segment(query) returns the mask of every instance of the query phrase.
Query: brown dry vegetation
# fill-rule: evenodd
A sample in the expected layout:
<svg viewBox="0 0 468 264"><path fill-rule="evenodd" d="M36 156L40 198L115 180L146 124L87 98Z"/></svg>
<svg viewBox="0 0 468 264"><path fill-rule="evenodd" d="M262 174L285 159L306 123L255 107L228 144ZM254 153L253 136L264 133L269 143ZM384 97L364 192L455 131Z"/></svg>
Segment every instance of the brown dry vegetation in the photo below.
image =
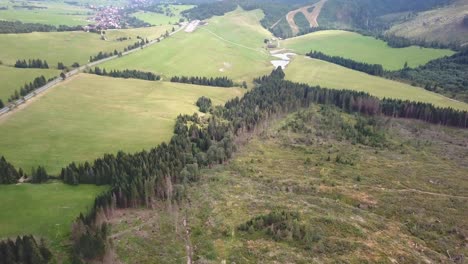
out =
<svg viewBox="0 0 468 264"><path fill-rule="evenodd" d="M446 263L459 261L467 255L468 221L468 197L466 177L468 173L468 131L435 126L413 121L378 119L376 125L368 125L372 136L361 140L356 134L349 138L345 131L352 131L359 118L333 110L315 108L264 124L267 128L247 137L250 142L241 147L236 156L230 163L204 171L200 182L187 187L187 199L183 204L158 206L154 209L146 209L126 211L122 221L114 223L114 232L119 235L115 242L118 256L126 263L186 263L187 257L182 219L186 217L190 231L190 243L193 247L194 263L334 263L338 262L357 263L415 263L419 262ZM307 244L288 238L280 239L262 231L239 231L239 226L251 219L278 210L300 213L298 224L307 227L314 237L314 242Z"/></svg>

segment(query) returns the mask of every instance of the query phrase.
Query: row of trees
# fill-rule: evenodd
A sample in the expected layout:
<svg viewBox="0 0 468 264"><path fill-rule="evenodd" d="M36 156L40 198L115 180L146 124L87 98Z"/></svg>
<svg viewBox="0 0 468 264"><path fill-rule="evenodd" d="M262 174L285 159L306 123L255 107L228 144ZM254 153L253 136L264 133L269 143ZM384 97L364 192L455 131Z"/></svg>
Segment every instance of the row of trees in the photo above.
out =
<svg viewBox="0 0 468 264"><path fill-rule="evenodd" d="M363 72L373 75L378 76L383 76L384 72L383 66L379 64L371 64L359 62L341 57L337 56L330 56L318 51L310 51L312 52L305 54L309 57L330 62L340 65L344 67Z"/></svg>
<svg viewBox="0 0 468 264"><path fill-rule="evenodd" d="M39 88L47 84L48 81L51 81L52 78L48 80L43 76L39 76L41 77L37 77L31 82L29 84L27 83L22 87L20 88L19 93L17 89L13 95L12 94L8 100L9 102L13 102L30 93L38 88Z"/></svg>
<svg viewBox="0 0 468 264"><path fill-rule="evenodd" d="M34 59L29 59L28 61L24 60L17 60L14 66L14 67L19 68L35 68L48 69L49 67L49 66L46 60Z"/></svg>
<svg viewBox="0 0 468 264"><path fill-rule="evenodd" d="M20 33L43 32L67 31L79 31L83 29L82 26L70 26L60 25L58 28L52 25L48 25L36 23L23 23L19 21L10 21L0 20L0 34Z"/></svg>
<svg viewBox="0 0 468 264"><path fill-rule="evenodd" d="M0 263L5 264L46 264L51 262L53 256L51 252L42 238L39 244L33 236L29 235L30 236L17 237L15 241L13 241L10 239L0 241Z"/></svg>
<svg viewBox="0 0 468 264"><path fill-rule="evenodd" d="M98 53L98 54L94 56L90 56L90 57L89 61L92 62L97 61L110 57L120 54L116 51L118 50L114 50L114 52L102 52L102 51Z"/></svg>
<svg viewBox="0 0 468 264"><path fill-rule="evenodd" d="M126 69L122 71L116 70L112 70L108 72L106 69L102 69L102 71L99 67L95 67L95 70L91 69L87 72L98 75L103 76L108 76L116 78L123 78L127 79L129 78L146 80L151 81L155 81L160 80L160 76L155 74L151 72L145 72L137 70L130 70Z"/></svg>
<svg viewBox="0 0 468 264"><path fill-rule="evenodd" d="M437 92L464 102L468 102L468 49L465 49L451 56L433 60L424 65L414 68L405 68L401 70L386 73L386 78L396 79L406 81L414 85L418 85L425 88L427 90Z"/></svg>
<svg viewBox="0 0 468 264"><path fill-rule="evenodd" d="M230 79L227 77L217 77L213 78L213 77L209 78L205 77L197 77L175 76L170 79L171 82L185 83L190 84L209 86L224 87L232 87L234 86L234 82Z"/></svg>

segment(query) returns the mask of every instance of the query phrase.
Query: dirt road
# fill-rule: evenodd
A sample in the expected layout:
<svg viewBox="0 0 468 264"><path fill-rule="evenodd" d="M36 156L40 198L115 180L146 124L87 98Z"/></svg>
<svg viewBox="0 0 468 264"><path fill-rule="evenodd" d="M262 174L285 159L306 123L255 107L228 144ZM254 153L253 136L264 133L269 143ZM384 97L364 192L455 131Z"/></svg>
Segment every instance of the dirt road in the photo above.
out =
<svg viewBox="0 0 468 264"><path fill-rule="evenodd" d="M293 33L293 35L297 35L300 31L294 20L294 17L299 13L303 13L308 21L309 21L310 27L311 28L320 26L319 25L317 20L323 6L327 0L320 0L320 1L312 5L302 7L298 9L292 11L287 14L286 17L287 21L290 26ZM312 8L314 9L310 12L308 10Z"/></svg>

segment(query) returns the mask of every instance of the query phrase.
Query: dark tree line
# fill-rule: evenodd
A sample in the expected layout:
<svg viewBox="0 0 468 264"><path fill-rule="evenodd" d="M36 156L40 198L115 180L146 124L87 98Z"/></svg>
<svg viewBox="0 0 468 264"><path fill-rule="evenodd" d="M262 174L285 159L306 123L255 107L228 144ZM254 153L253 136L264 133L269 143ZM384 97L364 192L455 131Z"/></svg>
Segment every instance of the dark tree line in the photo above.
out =
<svg viewBox="0 0 468 264"><path fill-rule="evenodd" d="M0 20L0 34L19 33L43 32L67 31L79 31L83 29L82 26L72 26L60 25L58 28L52 25L48 25L36 23L23 23L19 21L8 21Z"/></svg>
<svg viewBox="0 0 468 264"><path fill-rule="evenodd" d="M232 80L227 77L217 77L213 78L213 77L209 78L205 77L197 77L175 76L170 79L171 82L184 83L191 84L208 86L225 87L232 87L234 86L234 82Z"/></svg>
<svg viewBox="0 0 468 264"><path fill-rule="evenodd" d="M414 68L405 68L397 71L389 72L385 74L387 78L396 79L406 81L414 85L417 85L423 87L427 90L436 92L468 103L468 48L451 56L433 60L424 65Z"/></svg>
<svg viewBox="0 0 468 264"><path fill-rule="evenodd" d="M33 68L48 69L49 67L49 66L46 60L34 59L29 59L28 61L24 60L17 60L14 66L14 67L19 68Z"/></svg>
<svg viewBox="0 0 468 264"><path fill-rule="evenodd" d="M22 175L22 171L17 171L13 165L6 161L6 160L2 155L0 158L0 184L16 184L18 180Z"/></svg>
<svg viewBox="0 0 468 264"><path fill-rule="evenodd" d="M42 183L46 182L49 178L45 168L41 166L40 166L35 169L32 170L31 177L31 183Z"/></svg>
<svg viewBox="0 0 468 264"><path fill-rule="evenodd" d="M124 78L126 79L130 78L135 79L139 79L151 81L155 81L160 80L160 76L155 74L151 72L145 72L137 70L129 70L127 69L122 71L116 70L106 71L106 69L102 69L102 71L99 67L95 67L95 70L91 69L87 72L98 75L103 76L108 76L116 78Z"/></svg>
<svg viewBox="0 0 468 264"><path fill-rule="evenodd" d="M11 102L15 101L39 88L47 84L47 82L52 80L54 78L52 78L48 80L43 76L39 76L41 77L37 77L31 82L29 84L27 83L22 87L20 88L19 93L17 89L13 95L12 94L8 100L10 102Z"/></svg>
<svg viewBox="0 0 468 264"><path fill-rule="evenodd" d="M197 100L196 104L199 108L199 111L203 113L208 113L210 110L212 106L212 102L211 99L203 96Z"/></svg>
<svg viewBox="0 0 468 264"><path fill-rule="evenodd" d="M90 56L90 57L89 61L92 62L97 61L114 56L115 56L119 54L116 49L114 52L100 52L96 55L94 56Z"/></svg>
<svg viewBox="0 0 468 264"><path fill-rule="evenodd" d="M125 52L128 51L139 48L144 46L144 45L149 43L149 40L148 39L144 40L145 39L142 39L138 41L133 44L129 45L125 48L124 49Z"/></svg>
<svg viewBox="0 0 468 264"><path fill-rule="evenodd" d="M9 239L0 241L0 264L46 264L51 262L53 256L42 238L39 244L34 237L30 235L27 235L22 237L18 236L15 241Z"/></svg>
<svg viewBox="0 0 468 264"><path fill-rule="evenodd" d="M371 64L359 62L341 57L337 56L330 56L318 51L310 51L312 52L305 54L309 57L334 63L342 66L348 68L377 76L383 76L384 72L382 65L378 64Z"/></svg>

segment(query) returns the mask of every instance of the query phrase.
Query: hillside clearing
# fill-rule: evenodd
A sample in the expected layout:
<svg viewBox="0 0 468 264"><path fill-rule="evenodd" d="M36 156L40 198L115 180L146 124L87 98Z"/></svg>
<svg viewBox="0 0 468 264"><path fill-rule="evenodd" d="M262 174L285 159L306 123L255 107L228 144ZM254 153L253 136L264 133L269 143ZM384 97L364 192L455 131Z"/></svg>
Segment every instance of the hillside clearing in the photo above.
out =
<svg viewBox="0 0 468 264"><path fill-rule="evenodd" d="M320 51L328 55L335 56L340 56L362 62L373 64L381 64L386 70L397 70L403 68L406 61L411 68L422 65L433 59L454 54L454 52L449 50L423 48L414 46L405 48L391 48L383 41L351 32L338 30L324 30L289 39L283 40L281 44L282 47L291 49L300 54L305 54L313 50Z"/></svg>
<svg viewBox="0 0 468 264"><path fill-rule="evenodd" d="M155 26L160 25L174 24L179 22L183 18L180 13L183 11L190 9L194 7L193 5L169 5L168 8L172 11L174 15L173 16L169 16L165 14L158 13L146 11L140 11L133 14L135 17L148 23Z"/></svg>
<svg viewBox="0 0 468 264"><path fill-rule="evenodd" d="M423 88L415 87L402 83L378 77L355 71L330 63L323 61L301 56L295 56L285 71L287 79L297 82L301 82L326 87L340 89L349 89L367 92L381 98L393 98L432 103L437 106L446 107L450 107L462 110L468 110L468 104L454 100L432 92L424 90Z"/></svg>
<svg viewBox="0 0 468 264"><path fill-rule="evenodd" d="M318 27L319 25L317 21L319 15L323 6L327 0L320 0L320 1L312 5L302 7L296 10L294 10L290 12L286 15L286 19L290 26L293 33L293 35L297 35L300 31L294 20L295 16L299 13L303 13L309 23L309 28ZM313 8L313 9L310 13L309 10Z"/></svg>
<svg viewBox="0 0 468 264"><path fill-rule="evenodd" d="M196 100L201 96L206 96L212 99L214 104L220 104L231 98L242 95L243 89L210 87L162 82L153 82L129 79L117 79L85 74L81 74L54 88L53 92L47 93L24 109L19 110L13 115L0 121L0 129L3 135L0 139L0 153L16 166L28 170L33 166L43 165L51 173L58 174L62 167L73 161L82 162L94 159L106 153L115 153L120 150L134 152L153 147L162 142L170 140L177 115L197 113Z"/></svg>

